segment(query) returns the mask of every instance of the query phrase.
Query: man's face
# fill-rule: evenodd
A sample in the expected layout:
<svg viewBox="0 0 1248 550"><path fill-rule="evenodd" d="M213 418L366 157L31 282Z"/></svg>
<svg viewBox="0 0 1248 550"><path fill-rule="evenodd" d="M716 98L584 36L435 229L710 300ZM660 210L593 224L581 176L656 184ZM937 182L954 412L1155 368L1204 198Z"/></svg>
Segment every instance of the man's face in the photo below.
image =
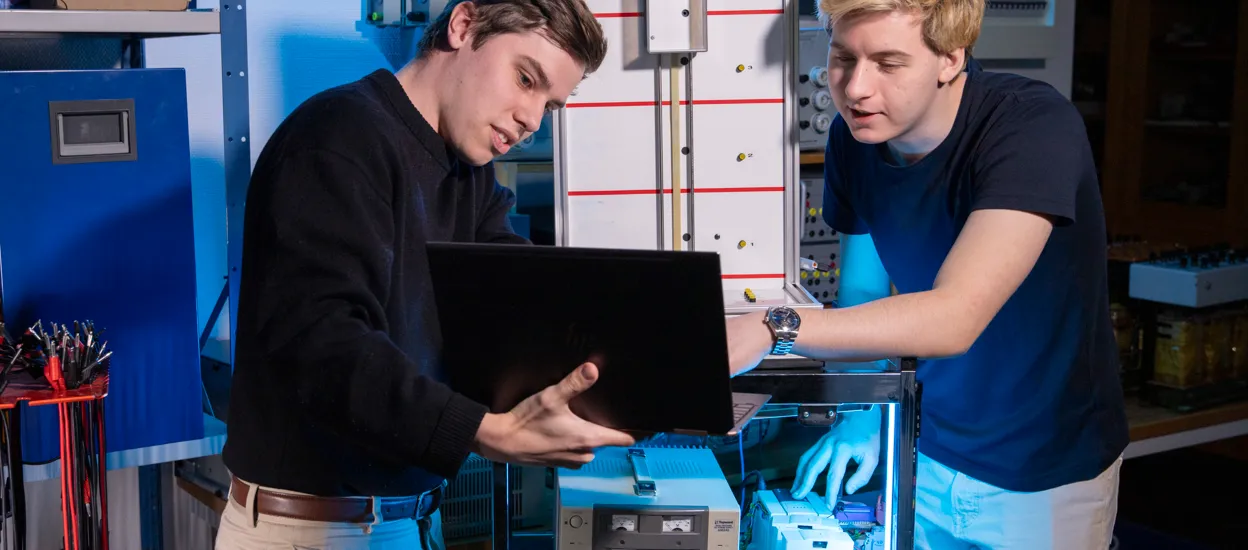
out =
<svg viewBox="0 0 1248 550"><path fill-rule="evenodd" d="M585 68L569 54L550 41L541 32L508 33L491 37L477 51L472 48L472 37L468 25L471 3L464 3L457 8L449 27L452 61L448 73L453 81L445 83L448 94L439 117L439 131L466 161L478 166L489 162L538 129L545 111L561 108L583 77Z"/></svg>
<svg viewBox="0 0 1248 550"><path fill-rule="evenodd" d="M919 20L910 13L893 12L872 14L842 20L834 26L828 66L830 87L836 107L857 141L874 144L894 140L903 140L921 124L937 96L939 83L950 81L960 69L949 56L936 54L924 44Z"/></svg>

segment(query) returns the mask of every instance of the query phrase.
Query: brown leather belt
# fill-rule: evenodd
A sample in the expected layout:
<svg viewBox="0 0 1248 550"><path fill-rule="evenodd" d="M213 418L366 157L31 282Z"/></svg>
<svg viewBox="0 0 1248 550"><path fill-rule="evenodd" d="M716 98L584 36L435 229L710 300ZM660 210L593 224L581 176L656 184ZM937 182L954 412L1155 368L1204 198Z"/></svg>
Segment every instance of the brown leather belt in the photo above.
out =
<svg viewBox="0 0 1248 550"><path fill-rule="evenodd" d="M282 493L260 489L255 498L255 511L261 514L316 522L369 524L374 522L374 500L369 497L323 497L307 495ZM439 506L442 496L442 486L420 495L403 497L378 497L375 502L383 522L404 519L423 519L433 514ZM239 504L245 507L251 487L236 477L231 476L231 496Z"/></svg>

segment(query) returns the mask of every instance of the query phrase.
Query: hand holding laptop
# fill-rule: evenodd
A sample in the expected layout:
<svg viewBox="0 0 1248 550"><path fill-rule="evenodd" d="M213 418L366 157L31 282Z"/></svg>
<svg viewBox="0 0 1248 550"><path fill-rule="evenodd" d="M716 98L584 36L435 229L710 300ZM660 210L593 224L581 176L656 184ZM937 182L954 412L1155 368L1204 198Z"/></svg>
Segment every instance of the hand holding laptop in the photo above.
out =
<svg viewBox="0 0 1248 550"><path fill-rule="evenodd" d="M598 370L595 364L585 363L559 382L529 397L507 412L500 414L487 414L477 432L474 452L491 461L523 465L552 466L576 469L593 460L595 448L607 446L629 446L635 444L635 439L626 433L600 426L582 419L570 410L569 401L589 389L598 379Z"/></svg>
<svg viewBox="0 0 1248 550"><path fill-rule="evenodd" d="M765 313L760 312L739 315L726 319L726 329L729 357L730 375L735 376L748 371L758 366L771 350L773 345L773 340L771 332L765 323Z"/></svg>

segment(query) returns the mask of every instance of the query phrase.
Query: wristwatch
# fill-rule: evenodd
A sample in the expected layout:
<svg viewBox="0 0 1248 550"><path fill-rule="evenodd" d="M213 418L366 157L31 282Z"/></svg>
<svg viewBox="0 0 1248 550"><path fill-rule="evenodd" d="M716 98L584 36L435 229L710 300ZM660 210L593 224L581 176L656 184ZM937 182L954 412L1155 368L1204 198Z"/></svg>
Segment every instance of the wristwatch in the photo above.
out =
<svg viewBox="0 0 1248 550"><path fill-rule="evenodd" d="M765 322L772 331L774 342L771 352L772 355L787 355L791 350L798 335L798 330L801 323L801 318L794 309L784 306L774 306L767 309L765 317Z"/></svg>

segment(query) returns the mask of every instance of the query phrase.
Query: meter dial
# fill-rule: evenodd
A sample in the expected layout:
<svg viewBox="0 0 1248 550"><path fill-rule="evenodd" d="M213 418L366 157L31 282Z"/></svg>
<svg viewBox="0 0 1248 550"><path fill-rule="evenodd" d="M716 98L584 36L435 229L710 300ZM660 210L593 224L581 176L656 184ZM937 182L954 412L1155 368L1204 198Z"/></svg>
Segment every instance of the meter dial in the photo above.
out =
<svg viewBox="0 0 1248 550"><path fill-rule="evenodd" d="M826 133L830 127L832 120L828 114L824 113L816 113L811 119L811 125L817 133Z"/></svg>
<svg viewBox="0 0 1248 550"><path fill-rule="evenodd" d="M832 99L829 92L826 90L818 90L811 96L811 103L816 109L821 111L826 110L832 105Z"/></svg>
<svg viewBox="0 0 1248 550"><path fill-rule="evenodd" d="M815 83L816 86L823 87L827 87L829 80L829 75L826 67L815 66L811 69L809 75L810 80Z"/></svg>
<svg viewBox="0 0 1248 550"><path fill-rule="evenodd" d="M614 515L612 518L611 530L616 531L624 531L635 532L636 528L637 516L633 515Z"/></svg>
<svg viewBox="0 0 1248 550"><path fill-rule="evenodd" d="M692 517L672 517L663 520L662 527L662 532L692 532Z"/></svg>

